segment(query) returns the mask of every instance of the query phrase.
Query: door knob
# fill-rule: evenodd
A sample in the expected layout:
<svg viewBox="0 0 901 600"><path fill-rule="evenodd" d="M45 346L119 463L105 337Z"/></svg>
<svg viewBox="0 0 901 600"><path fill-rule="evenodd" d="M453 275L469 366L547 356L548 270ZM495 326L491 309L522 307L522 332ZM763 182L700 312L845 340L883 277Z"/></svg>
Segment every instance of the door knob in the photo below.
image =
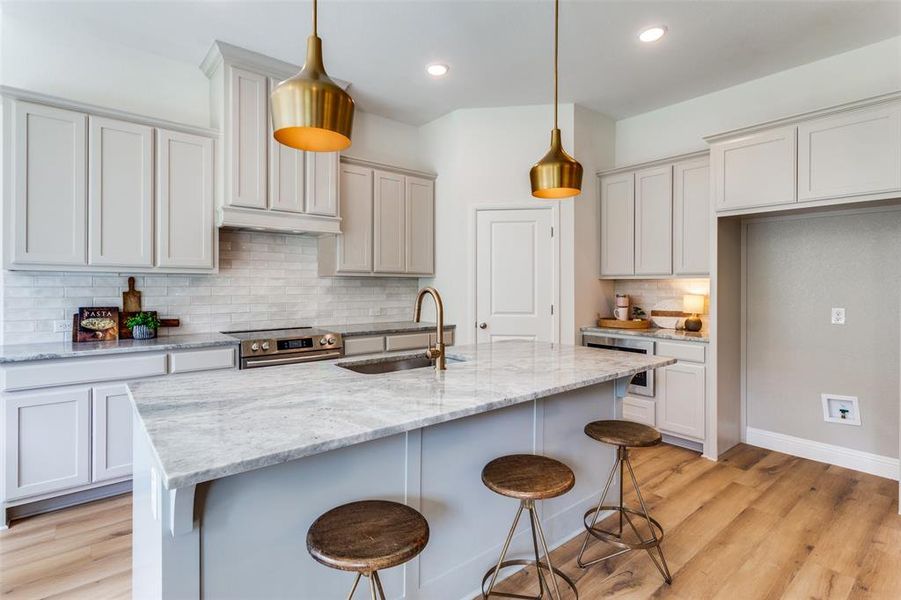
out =
<svg viewBox="0 0 901 600"><path fill-rule="evenodd" d="M478 325L480 329L485 329L487 328L487 324L486 322L482 322Z"/></svg>

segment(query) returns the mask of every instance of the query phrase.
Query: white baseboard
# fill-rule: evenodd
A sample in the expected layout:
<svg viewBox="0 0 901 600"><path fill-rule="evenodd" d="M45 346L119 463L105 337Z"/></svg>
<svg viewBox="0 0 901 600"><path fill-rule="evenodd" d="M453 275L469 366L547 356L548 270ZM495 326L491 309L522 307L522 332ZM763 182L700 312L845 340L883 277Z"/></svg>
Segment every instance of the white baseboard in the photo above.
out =
<svg viewBox="0 0 901 600"><path fill-rule="evenodd" d="M747 427L745 440L748 444L816 461L851 469L894 480L899 480L901 465L899 459L828 444L774 432Z"/></svg>

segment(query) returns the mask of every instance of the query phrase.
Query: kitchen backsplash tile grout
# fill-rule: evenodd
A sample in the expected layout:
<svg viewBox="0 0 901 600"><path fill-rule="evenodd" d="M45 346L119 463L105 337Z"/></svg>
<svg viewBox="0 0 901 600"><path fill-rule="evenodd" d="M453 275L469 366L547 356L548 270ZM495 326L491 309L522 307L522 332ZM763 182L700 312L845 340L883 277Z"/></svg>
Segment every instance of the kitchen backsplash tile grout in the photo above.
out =
<svg viewBox="0 0 901 600"><path fill-rule="evenodd" d="M220 234L220 272L211 275L135 274L137 289L142 292L143 309L158 311L161 316L181 318L181 327L160 333L205 333L231 329L276 327L293 324L346 324L406 320L411 316L419 280L404 278L320 278L317 273L317 239L310 236L223 230ZM70 333L53 333L53 321L70 319L80 306L121 306L121 292L126 289L129 273L111 274L17 271L5 271L2 278L2 344L67 340Z"/></svg>

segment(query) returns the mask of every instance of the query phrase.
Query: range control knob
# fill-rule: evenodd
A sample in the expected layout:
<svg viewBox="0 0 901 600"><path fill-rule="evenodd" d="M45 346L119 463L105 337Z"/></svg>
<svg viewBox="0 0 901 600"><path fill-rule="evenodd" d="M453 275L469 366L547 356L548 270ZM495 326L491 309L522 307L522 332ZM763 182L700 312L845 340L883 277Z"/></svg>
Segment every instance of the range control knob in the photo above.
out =
<svg viewBox="0 0 901 600"><path fill-rule="evenodd" d="M335 343L336 339L332 337L328 337L326 341L328 345L331 345Z"/></svg>
<svg viewBox="0 0 901 600"><path fill-rule="evenodd" d="M319 344L322 346L326 345L328 343L325 337L321 337L319 341Z"/></svg>
<svg viewBox="0 0 901 600"><path fill-rule="evenodd" d="M261 347L263 351L268 351L270 347L270 345L268 341L262 343Z"/></svg>
<svg viewBox="0 0 901 600"><path fill-rule="evenodd" d="M260 350L260 346L259 343L255 342L253 342L251 346L251 350L254 352L256 352Z"/></svg>

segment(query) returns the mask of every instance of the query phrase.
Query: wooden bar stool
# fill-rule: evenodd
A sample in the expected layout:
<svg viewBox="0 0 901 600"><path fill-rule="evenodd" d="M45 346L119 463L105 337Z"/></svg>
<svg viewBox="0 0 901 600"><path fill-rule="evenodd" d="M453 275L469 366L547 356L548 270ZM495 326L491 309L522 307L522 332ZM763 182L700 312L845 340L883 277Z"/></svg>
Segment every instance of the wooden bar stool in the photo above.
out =
<svg viewBox="0 0 901 600"><path fill-rule="evenodd" d="M369 577L371 599L387 600L377 571L405 563L419 554L425 547L429 538L429 528L426 520L419 512L405 505L394 502L377 500L368 500L346 504L333 509L320 516L311 526L307 535L307 548L313 558L322 564L332 568L357 573L348 600L352 598L362 577Z"/></svg>
<svg viewBox="0 0 901 600"><path fill-rule="evenodd" d="M598 506L587 511L583 518L586 533L577 562L582 569L633 550L646 550L667 584L673 581L660 545L664 534L662 526L650 516L640 491L629 457L628 448L653 446L661 442L661 434L652 427L630 421L606 420L589 423L585 428L586 435L598 441L616 446L616 460L611 470ZM587 562L583 561L583 556L592 537L602 540L620 549L612 553ZM624 472L627 468L641 507L640 512L625 506L623 501L624 487ZM601 528L597 522L602 511L614 511L618 513L619 526L616 533ZM619 473L619 505L604 505L605 500L617 469ZM631 516L640 517L646 521L651 536L646 537L633 522ZM628 541L624 535L624 522L628 525L636 537ZM659 554L659 560L653 555L652 548Z"/></svg>
<svg viewBox="0 0 901 600"><path fill-rule="evenodd" d="M578 592L572 579L552 565L550 554L541 524L535 509L535 501L557 497L569 491L575 485L575 477L571 469L563 463L543 456L526 454L500 457L488 463L482 471L482 481L490 489L498 494L521 500L520 504L497 564L484 575L482 583L482 598L497 596L537 600L543 598L546 589L556 600L561 599L557 578L563 579L578 599ZM535 565L539 583L539 595L535 597L493 591L500 571L506 567ZM508 551L523 510L529 511L531 534L535 560L505 560ZM546 565L540 560L539 543L545 556ZM549 574L553 590L548 584L543 570ZM490 579L490 583L486 591L485 585Z"/></svg>

